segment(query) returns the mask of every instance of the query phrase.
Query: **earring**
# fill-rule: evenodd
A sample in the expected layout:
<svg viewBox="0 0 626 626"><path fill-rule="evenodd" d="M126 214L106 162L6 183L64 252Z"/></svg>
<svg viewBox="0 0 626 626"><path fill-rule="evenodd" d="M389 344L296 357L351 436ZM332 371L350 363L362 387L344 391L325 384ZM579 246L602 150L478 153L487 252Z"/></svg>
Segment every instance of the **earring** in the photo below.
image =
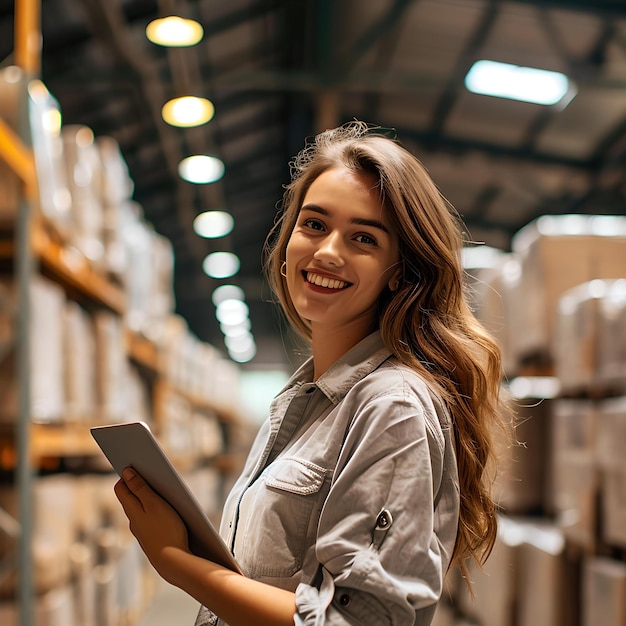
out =
<svg viewBox="0 0 626 626"><path fill-rule="evenodd" d="M286 269L286 261L283 261L280 268L280 274L285 278L287 278Z"/></svg>

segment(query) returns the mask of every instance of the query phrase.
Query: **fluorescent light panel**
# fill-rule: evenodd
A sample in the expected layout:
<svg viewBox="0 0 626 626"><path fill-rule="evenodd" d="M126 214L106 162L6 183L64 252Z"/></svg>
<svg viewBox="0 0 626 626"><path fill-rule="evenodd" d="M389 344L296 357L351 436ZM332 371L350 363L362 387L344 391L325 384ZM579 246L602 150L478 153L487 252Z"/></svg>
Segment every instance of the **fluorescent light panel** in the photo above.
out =
<svg viewBox="0 0 626 626"><path fill-rule="evenodd" d="M465 77L465 84L468 90L474 93L510 99L544 105L553 105L560 102L568 93L570 101L575 93L575 88L564 74L557 72L487 60L479 60L474 63Z"/></svg>

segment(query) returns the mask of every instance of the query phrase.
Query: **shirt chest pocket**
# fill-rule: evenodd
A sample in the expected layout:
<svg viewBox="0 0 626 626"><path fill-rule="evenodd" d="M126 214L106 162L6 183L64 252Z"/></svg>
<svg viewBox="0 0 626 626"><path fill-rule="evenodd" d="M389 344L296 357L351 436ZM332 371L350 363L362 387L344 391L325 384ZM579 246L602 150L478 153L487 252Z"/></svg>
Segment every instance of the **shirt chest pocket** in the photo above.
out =
<svg viewBox="0 0 626 626"><path fill-rule="evenodd" d="M246 491L240 506L240 518L235 545L236 556L247 575L257 579L263 577L280 578L293 576L302 566L306 551L315 544L319 515L330 484L330 471L304 460L291 457L277 460L267 467L256 482Z"/></svg>

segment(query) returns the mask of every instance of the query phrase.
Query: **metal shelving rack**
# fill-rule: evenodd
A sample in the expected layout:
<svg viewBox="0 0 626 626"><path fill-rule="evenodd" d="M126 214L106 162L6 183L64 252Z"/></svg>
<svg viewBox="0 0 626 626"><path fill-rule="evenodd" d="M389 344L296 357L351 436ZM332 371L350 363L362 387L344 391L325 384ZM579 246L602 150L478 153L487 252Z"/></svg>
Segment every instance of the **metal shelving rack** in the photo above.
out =
<svg viewBox="0 0 626 626"><path fill-rule="evenodd" d="M34 265L30 242L32 207L37 201L38 189L34 157L31 144L27 87L28 81L38 76L40 70L41 54L40 0L15 0L15 64L23 70L25 79L20 106L20 122L16 133L0 118L0 156L21 180L23 191L15 225L15 244L14 267L17 290L19 313L13 311L19 386L19 413L15 431L16 443L16 458L15 479L18 492L18 514L19 530L17 560L18 583L17 588L17 602L20 626L30 626L33 622L33 584L31 546L32 528L32 507L31 503L33 474L30 450L30 381L29 345L30 303L29 284Z"/></svg>

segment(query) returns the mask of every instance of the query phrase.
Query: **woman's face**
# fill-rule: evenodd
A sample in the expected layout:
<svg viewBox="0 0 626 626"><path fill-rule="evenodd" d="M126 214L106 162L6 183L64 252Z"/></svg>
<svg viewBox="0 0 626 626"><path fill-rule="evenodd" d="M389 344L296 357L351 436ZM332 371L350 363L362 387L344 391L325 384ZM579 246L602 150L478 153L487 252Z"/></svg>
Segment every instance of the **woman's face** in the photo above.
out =
<svg viewBox="0 0 626 626"><path fill-rule="evenodd" d="M364 337L378 326L378 300L384 287L395 282L400 273L397 235L391 228L385 214L375 179L369 175L339 167L325 171L312 183L307 192L286 249L287 288L298 315L310 322L314 335L316 328L336 329L343 327Z"/></svg>

